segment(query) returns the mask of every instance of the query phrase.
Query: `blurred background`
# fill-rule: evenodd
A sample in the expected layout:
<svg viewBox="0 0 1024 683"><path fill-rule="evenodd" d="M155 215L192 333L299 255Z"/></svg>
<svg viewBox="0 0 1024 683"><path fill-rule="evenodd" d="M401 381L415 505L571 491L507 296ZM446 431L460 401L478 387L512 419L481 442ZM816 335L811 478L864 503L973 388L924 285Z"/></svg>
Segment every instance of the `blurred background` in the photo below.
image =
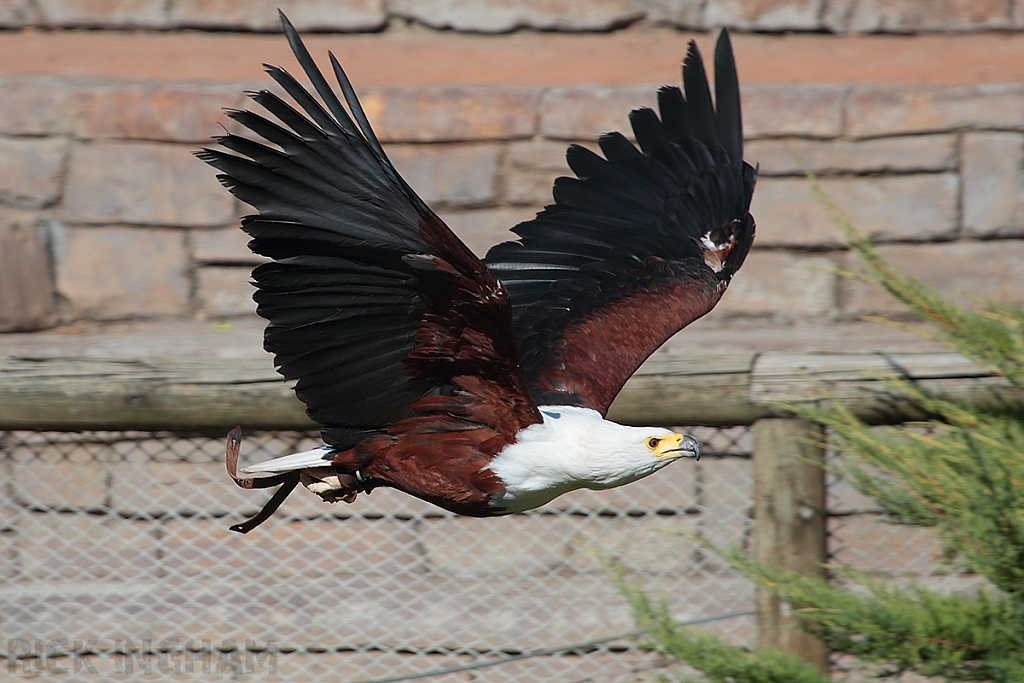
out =
<svg viewBox="0 0 1024 683"><path fill-rule="evenodd" d="M564 148L614 129L628 132L628 110L654 103L657 85L680 82L680 65L690 38L709 56L719 28L731 30L742 88L747 160L761 167L752 210L759 228L754 250L717 309L668 344L665 353L930 351L934 346L861 317L902 317L900 306L876 290L836 271L858 267L802 175L805 166L890 261L955 299L1024 302L1024 4L991 0L0 0L0 355L6 363L85 359L105 362L252 361L272 376L248 282L254 258L236 224L246 211L191 154L229 123L222 109L247 106L244 91L270 86L262 62L298 69L279 30L276 7L288 14L323 67L330 48L345 67L390 158L415 189L479 255L549 201L553 178L565 173ZM273 521L244 539L225 527L257 509L264 497L231 488L221 469L222 440L190 429L61 429L59 414L36 431L11 418L15 403L0 404L0 443L5 474L0 523L0 630L13 678L97 680L81 659L109 675L135 672L216 680L365 680L406 675L579 642L570 655L535 659L431 680L632 680L659 672L660 660L617 636L632 629L628 611L585 545L618 559L685 619L753 610L753 588L715 559L657 530L682 530L748 548L752 523L751 443L746 423L698 429L710 458L609 497L580 496L510 520L459 520L407 498L375 493L373 503L325 508L300 490ZM928 532L879 524L876 509L839 482L829 482L829 557L882 575L972 586L973 578L949 575ZM245 444L244 458L270 458L313 442L295 425L268 424ZM120 376L75 369L80 391L101 396ZM738 642L752 642L755 622L748 615L717 623Z"/></svg>

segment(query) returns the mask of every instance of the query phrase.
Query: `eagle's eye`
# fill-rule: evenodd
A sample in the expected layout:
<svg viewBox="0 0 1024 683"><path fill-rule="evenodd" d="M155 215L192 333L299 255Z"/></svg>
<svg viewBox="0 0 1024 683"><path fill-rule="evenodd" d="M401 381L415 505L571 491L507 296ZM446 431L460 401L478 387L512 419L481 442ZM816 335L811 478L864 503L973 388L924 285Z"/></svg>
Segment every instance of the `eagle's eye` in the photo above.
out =
<svg viewBox="0 0 1024 683"><path fill-rule="evenodd" d="M648 439L647 444L648 447L653 450L657 448L661 440L656 437L652 437Z"/></svg>

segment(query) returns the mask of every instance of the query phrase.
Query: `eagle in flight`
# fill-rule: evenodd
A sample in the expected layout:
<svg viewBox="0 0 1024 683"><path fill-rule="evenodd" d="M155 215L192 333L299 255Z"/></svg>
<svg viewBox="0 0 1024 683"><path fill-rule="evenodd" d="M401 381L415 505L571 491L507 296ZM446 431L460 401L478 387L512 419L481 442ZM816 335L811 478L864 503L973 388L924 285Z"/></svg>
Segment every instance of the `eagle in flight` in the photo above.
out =
<svg viewBox="0 0 1024 683"><path fill-rule="evenodd" d="M657 91L660 116L647 107L629 114L638 148L617 131L599 138L600 154L574 144L567 149L567 162L575 176L555 179L552 205L512 229L518 239L494 246L481 261L399 176L374 133L339 62L329 55L345 106L314 63L296 31L282 13L285 35L319 100L284 69L267 66L267 71L294 102L264 89L250 96L277 120L245 110L229 110L227 115L262 141L229 133L215 139L221 147L196 153L219 171L218 179L233 194L259 212L241 220L252 251L271 259L253 270L258 315L268 319L264 346L322 431L325 446L251 466L236 474L240 429L228 436L227 469L242 488L281 487L254 518L230 528L245 533L267 519L299 482L328 501L347 501L380 486L393 487L458 514L486 517L530 510L576 488L606 489L641 479L680 458L700 456L695 439L666 429L625 426L604 419L609 406L630 375L670 336L714 308L750 249L756 227L749 211L757 171L743 160L739 87L729 36L723 30L715 48L714 104L700 54L692 40L682 68L683 89L666 86Z"/></svg>

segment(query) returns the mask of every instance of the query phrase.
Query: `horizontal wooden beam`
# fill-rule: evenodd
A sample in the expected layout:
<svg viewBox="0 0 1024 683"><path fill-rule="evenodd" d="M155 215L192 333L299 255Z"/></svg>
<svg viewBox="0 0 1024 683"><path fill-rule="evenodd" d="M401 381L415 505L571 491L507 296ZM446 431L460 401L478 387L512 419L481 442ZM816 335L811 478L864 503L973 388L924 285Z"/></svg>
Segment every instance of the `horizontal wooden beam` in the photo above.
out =
<svg viewBox="0 0 1024 683"><path fill-rule="evenodd" d="M803 405L833 399L870 424L894 424L927 417L892 381L900 377L925 390L960 402L981 405L1010 404L1024 406L1024 395L1005 380L954 352L927 352L809 353L772 352L675 355L654 355L631 379L610 409L609 418L628 424L701 425L748 425L761 418L789 416L787 405Z"/></svg>
<svg viewBox="0 0 1024 683"><path fill-rule="evenodd" d="M907 380L926 392L965 404L994 406L1000 404L1024 405L1024 393L1017 390L1004 378L954 352L911 352L828 354L776 352L761 354L752 368L749 401L755 405L775 408L772 414L782 416L786 413L779 410L780 404L798 405L833 400L843 405L860 418L872 424L892 424L927 418L926 414L894 383L894 379Z"/></svg>
<svg viewBox="0 0 1024 683"><path fill-rule="evenodd" d="M1024 397L1004 380L955 353L863 353L845 354L725 352L681 355L665 353L654 356L632 377L610 410L609 418L625 423L655 425L747 425L760 418L787 415L784 405L835 399L859 416L873 423L895 423L924 417L892 384L892 377L904 377L933 392L963 402L1024 404ZM155 429L220 432L239 424L246 429L313 429L317 426L306 417L302 405L265 359L234 359L193 361L150 359L35 358L10 356L0 359L0 429L63 430L102 429Z"/></svg>
<svg viewBox="0 0 1024 683"><path fill-rule="evenodd" d="M318 426L306 417L303 406L266 359L245 359L190 361L154 359L86 359L6 357L0 360L0 429L67 430L80 429L226 431L236 424L248 429L314 429Z"/></svg>

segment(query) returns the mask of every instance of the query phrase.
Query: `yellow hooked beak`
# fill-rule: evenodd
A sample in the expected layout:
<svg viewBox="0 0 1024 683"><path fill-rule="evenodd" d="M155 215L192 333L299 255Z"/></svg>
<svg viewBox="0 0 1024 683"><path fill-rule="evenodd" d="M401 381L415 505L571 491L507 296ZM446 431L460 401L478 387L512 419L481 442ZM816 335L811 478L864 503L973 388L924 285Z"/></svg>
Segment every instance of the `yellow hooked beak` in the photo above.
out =
<svg viewBox="0 0 1024 683"><path fill-rule="evenodd" d="M648 446L654 453L658 457L671 458L692 457L699 461L700 455L699 445L695 439L686 435L675 433L664 437L651 437L648 442Z"/></svg>

